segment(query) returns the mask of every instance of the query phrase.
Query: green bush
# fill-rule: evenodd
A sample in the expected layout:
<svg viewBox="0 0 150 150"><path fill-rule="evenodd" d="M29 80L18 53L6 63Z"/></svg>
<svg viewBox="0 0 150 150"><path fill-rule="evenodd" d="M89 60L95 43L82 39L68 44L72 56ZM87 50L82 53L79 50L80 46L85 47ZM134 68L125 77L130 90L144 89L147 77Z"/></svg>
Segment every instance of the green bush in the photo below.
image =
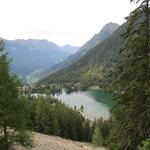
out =
<svg viewBox="0 0 150 150"><path fill-rule="evenodd" d="M17 142L23 146L28 148L31 147L32 147L32 137L31 139L32 135L30 132L26 132L22 131L20 132L16 135L16 142Z"/></svg>
<svg viewBox="0 0 150 150"><path fill-rule="evenodd" d="M93 138L92 139L92 143L96 145L101 146L103 145L104 140L102 136L102 134L99 127L97 126L94 131Z"/></svg>
<svg viewBox="0 0 150 150"><path fill-rule="evenodd" d="M0 137L0 150L6 150L10 149L12 142L5 142L7 141L3 138L5 137Z"/></svg>
<svg viewBox="0 0 150 150"><path fill-rule="evenodd" d="M150 150L150 138L146 139L146 140L142 142L142 146L140 146L139 150Z"/></svg>
<svg viewBox="0 0 150 150"><path fill-rule="evenodd" d="M120 148L120 144L118 144L112 143L114 144L110 144L108 150L122 150Z"/></svg>

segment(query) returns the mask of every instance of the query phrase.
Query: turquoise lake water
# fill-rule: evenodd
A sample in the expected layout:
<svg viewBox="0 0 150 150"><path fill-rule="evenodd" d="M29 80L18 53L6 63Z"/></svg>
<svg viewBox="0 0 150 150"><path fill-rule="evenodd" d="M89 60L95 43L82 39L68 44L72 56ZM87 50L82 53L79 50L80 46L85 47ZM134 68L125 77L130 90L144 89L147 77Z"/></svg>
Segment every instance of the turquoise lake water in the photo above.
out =
<svg viewBox="0 0 150 150"><path fill-rule="evenodd" d="M109 93L103 90L96 89L92 89L85 92L75 92L70 94L66 94L64 91L61 95L55 95L55 98L57 98L63 102L70 107L74 108L72 107L76 106L79 109L81 106L82 104L84 107L84 114L88 117L92 119L97 118L103 117L105 119L109 118L110 114L110 110L115 104L115 103L112 99L112 94Z"/></svg>

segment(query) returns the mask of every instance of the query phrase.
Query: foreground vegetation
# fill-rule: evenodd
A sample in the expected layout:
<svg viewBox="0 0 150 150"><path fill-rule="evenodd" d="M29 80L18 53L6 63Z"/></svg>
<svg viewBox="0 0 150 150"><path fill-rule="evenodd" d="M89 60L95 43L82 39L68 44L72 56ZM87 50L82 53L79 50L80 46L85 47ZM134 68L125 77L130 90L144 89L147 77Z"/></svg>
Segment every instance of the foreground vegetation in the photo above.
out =
<svg viewBox="0 0 150 150"><path fill-rule="evenodd" d="M26 101L29 103L27 103L29 110L28 115L29 113L28 120L28 125L30 129L35 131L51 135L55 135L74 140L85 141L90 141L91 136L90 129L89 121L84 119L80 113L81 112L79 112L68 107L64 104L57 100L49 97L45 98L40 97L37 99L30 99Z"/></svg>
<svg viewBox="0 0 150 150"><path fill-rule="evenodd" d="M18 85L18 81L16 77L15 76L11 76L9 72L9 61L6 54L3 52L4 46L3 42L0 38L0 149L5 150L9 149L13 142L20 142L21 144L25 146L30 145L30 140L29 135L27 131L26 112L26 109L24 100L19 98L18 90L17 89Z"/></svg>
<svg viewBox="0 0 150 150"><path fill-rule="evenodd" d="M149 89L150 81L149 79L150 75L150 16L150 0L134 0L138 3L140 2L139 7L133 11L127 19L128 26L126 31L123 35L125 42L124 46L120 52L126 56L113 70L111 75L112 81L112 91L116 90L115 97L117 101L117 105L115 107L112 112L112 127L110 137L109 145L111 150L137 150L140 143L150 137L150 87ZM145 148L148 150L144 145Z"/></svg>

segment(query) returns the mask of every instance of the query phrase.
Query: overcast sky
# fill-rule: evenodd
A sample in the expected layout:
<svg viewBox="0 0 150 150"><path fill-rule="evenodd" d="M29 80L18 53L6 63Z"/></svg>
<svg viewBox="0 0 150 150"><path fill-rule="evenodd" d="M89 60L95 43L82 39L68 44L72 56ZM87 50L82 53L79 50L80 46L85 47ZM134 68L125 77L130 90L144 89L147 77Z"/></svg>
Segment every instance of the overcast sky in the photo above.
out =
<svg viewBox="0 0 150 150"><path fill-rule="evenodd" d="M79 46L81 46L95 34L99 32L104 25L109 22L113 22L121 24L125 21L124 17L128 15L132 9L136 7L134 6L136 5L130 4L129 0L0 0L0 36L7 39L26 39L30 38L39 39L47 39L50 41L54 42L59 45L69 44Z"/></svg>

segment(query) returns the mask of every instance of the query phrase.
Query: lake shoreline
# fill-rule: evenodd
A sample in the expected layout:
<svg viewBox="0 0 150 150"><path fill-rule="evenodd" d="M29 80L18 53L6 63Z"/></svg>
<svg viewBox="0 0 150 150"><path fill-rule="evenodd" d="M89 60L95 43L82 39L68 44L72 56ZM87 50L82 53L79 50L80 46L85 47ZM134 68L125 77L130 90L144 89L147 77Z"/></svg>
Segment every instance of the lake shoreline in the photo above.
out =
<svg viewBox="0 0 150 150"><path fill-rule="evenodd" d="M98 87L100 86L94 85L96 86L92 86L87 89L89 90L103 90L105 89Z"/></svg>
<svg viewBox="0 0 150 150"><path fill-rule="evenodd" d="M56 98L64 103L70 107L75 108L75 106L77 110L80 110L81 106L84 106L84 110L83 112L85 117L90 120L94 120L96 119L103 118L104 120L108 120L110 116L110 109L111 109L113 104L111 96L112 95L103 89L95 89L91 88L93 89L86 91L82 92L84 91L75 92L68 94L64 92L61 92L63 93L59 95L55 95L54 98Z"/></svg>

